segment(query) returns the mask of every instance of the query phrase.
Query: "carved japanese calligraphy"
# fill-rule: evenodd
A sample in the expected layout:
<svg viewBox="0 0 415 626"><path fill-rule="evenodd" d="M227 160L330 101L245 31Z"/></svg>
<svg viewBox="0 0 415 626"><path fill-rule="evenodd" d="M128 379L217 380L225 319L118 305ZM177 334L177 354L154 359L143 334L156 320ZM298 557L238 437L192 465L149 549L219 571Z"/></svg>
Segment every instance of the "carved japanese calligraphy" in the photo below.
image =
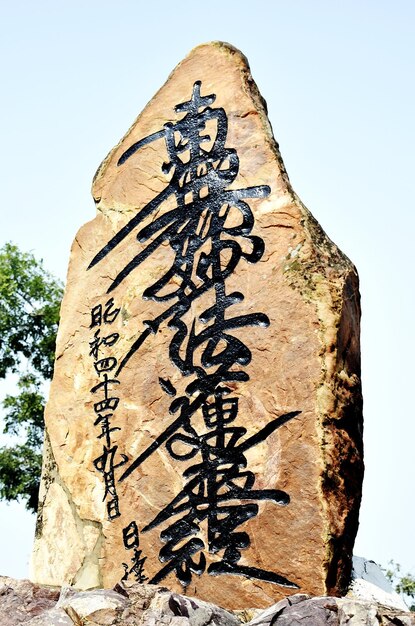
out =
<svg viewBox="0 0 415 626"><path fill-rule="evenodd" d="M185 469L185 486L142 531L149 530L167 521L170 525L160 534L165 546L160 549L159 560L168 563L153 576L152 582L160 582L173 570L184 588L191 582L192 572L202 576L206 569L204 549L221 557L207 568L209 574L236 574L265 580L288 587L298 587L278 573L240 564L241 550L251 545L247 532L234 532L237 527L258 514L257 500L269 500L280 505L288 505L289 495L277 489L254 489L255 477L251 471L240 471L248 466L244 452L265 439L284 423L300 413L295 411L272 420L254 436L239 442L248 430L232 424L238 416L238 397L232 397L228 382L250 380L243 366L251 362L251 350L233 333L244 326L269 326L268 316L259 312L231 317L227 310L245 298L241 292L226 293L226 281L242 259L252 263L260 261L264 251L264 240L251 234L255 219L246 199L266 197L271 190L265 185L233 190L227 188L237 177L239 166L237 150L226 147L228 121L225 110L212 108L216 95L201 96L201 81L195 81L190 101L175 106L176 113L186 113L179 122L166 124L164 129L136 143L123 153L118 162L119 167L142 147L162 137L166 144L168 160L163 166L163 173L172 174L166 188L144 207L101 249L90 263L89 269L100 263L133 231L141 249L109 284L107 292L111 292L158 247L167 242L174 252L174 259L170 268L143 292L143 297L169 304L159 316L145 322L146 328L138 336L116 370L117 376L144 342L165 322L176 331L167 347L170 358L183 375L193 377L186 387L186 395L175 398L168 409L172 415L178 414L156 440L124 470L121 480L128 478L162 444L175 461L195 459L196 464ZM196 333L196 319L191 320L191 328L182 320L195 300L211 290L214 302L197 317L204 329ZM143 221L157 211L172 194L175 199L176 208L162 214L142 228ZM198 411L204 416L204 431L198 433L191 420ZM227 224L230 211L237 209L241 221L238 226ZM203 520L207 520L207 539L194 538ZM210 120L216 120L215 137L203 133ZM163 381L162 386L166 392L176 395L170 381ZM175 443L181 443L186 452L175 452ZM202 348L200 363L195 362L197 350ZM223 261L223 251L230 251L227 261ZM208 151L201 146L208 142L212 144ZM179 287L165 291L165 287L175 284ZM189 159L183 160L181 155L187 151ZM195 562L194 555L200 552L199 560ZM250 249L246 253L243 248L247 243Z"/></svg>

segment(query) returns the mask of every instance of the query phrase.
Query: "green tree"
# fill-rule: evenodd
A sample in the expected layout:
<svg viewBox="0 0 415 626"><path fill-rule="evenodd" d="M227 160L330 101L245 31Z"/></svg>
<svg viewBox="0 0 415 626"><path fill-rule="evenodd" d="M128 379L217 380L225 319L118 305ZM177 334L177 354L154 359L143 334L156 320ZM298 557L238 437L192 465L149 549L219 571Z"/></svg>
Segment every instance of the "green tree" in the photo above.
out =
<svg viewBox="0 0 415 626"><path fill-rule="evenodd" d="M411 573L402 574L401 569L401 565L391 560L388 564L388 569L385 570L385 574L391 583L395 591L402 596L405 601L409 604L411 600L415 600L415 578ZM410 605L410 611L415 611L415 602Z"/></svg>
<svg viewBox="0 0 415 626"><path fill-rule="evenodd" d="M30 253L23 253L13 244L7 243L0 250L0 378L6 378L10 373L18 374L17 391L15 395L7 395L3 401L3 433L12 437L12 444L0 447L0 499L11 500L25 500L28 510L36 511L41 469L41 450L43 438L43 414L45 402L44 391L46 381L51 379L53 371L55 344L63 288L61 283L43 268L43 262L38 260Z"/></svg>

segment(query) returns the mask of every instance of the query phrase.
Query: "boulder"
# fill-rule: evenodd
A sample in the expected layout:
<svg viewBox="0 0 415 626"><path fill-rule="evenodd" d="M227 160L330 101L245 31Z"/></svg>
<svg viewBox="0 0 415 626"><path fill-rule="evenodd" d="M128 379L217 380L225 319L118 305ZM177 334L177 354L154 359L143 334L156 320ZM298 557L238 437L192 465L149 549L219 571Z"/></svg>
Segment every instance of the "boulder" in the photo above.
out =
<svg viewBox="0 0 415 626"><path fill-rule="evenodd" d="M290 593L343 593L350 579L352 549L357 528L363 470L359 332L360 314L358 279L355 267L327 236L293 191L267 117L265 103L253 81L246 58L228 44L214 43L197 47L177 68L101 165L92 184L97 216L80 229L73 244L57 342L56 366L46 413L46 437L37 529L31 579L42 584L69 584L79 589L111 587L121 580L167 585L174 590L231 608L243 606L265 607Z"/></svg>

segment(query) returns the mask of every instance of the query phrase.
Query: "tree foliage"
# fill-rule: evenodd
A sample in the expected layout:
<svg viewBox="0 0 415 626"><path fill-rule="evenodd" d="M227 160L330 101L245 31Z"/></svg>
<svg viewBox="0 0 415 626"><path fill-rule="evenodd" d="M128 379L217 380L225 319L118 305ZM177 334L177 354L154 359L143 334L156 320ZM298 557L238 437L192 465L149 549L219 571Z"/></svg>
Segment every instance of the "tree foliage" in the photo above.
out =
<svg viewBox="0 0 415 626"><path fill-rule="evenodd" d="M45 382L52 377L54 360L55 344L63 288L61 283L44 269L42 261L38 261L31 253L23 253L13 244L7 243L0 250L0 378L6 378L11 372L18 375L17 390L15 394L6 396L2 403L3 409L3 433L12 437L14 444L0 447L0 498L8 500L24 499L29 510L36 511L41 467L41 449L43 438L43 414L45 401L44 392Z"/></svg>
<svg viewBox="0 0 415 626"><path fill-rule="evenodd" d="M392 584L395 591L399 594L406 600L410 599L415 600L415 578L411 573L402 574L401 565L391 560L388 564L388 568L385 572L386 576ZM410 607L410 611L415 611L415 603L412 603Z"/></svg>

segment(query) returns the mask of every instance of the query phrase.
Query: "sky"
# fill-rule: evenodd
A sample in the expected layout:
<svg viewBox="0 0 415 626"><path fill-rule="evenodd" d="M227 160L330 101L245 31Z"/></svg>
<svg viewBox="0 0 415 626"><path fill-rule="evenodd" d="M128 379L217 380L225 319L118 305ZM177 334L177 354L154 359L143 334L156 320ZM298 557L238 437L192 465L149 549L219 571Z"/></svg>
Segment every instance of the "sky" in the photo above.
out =
<svg viewBox="0 0 415 626"><path fill-rule="evenodd" d="M391 558L415 574L414 502L414 387L412 357L415 353L413 322L415 306L413 266L414 195L412 190L415 136L414 110L415 2L408 0L290 0L239 0L196 2L79 0L63 1L0 0L0 67L1 213L0 246L11 240L24 251L32 251L56 277L65 278L71 242L80 226L96 215L90 189L95 170L171 72L194 46L212 40L228 41L247 55L254 79L267 102L270 120L294 189L330 237L354 262L360 275L362 304L362 377L364 400L366 474L355 553L386 565ZM22 505L0 503L0 574L26 578L35 520Z"/></svg>

